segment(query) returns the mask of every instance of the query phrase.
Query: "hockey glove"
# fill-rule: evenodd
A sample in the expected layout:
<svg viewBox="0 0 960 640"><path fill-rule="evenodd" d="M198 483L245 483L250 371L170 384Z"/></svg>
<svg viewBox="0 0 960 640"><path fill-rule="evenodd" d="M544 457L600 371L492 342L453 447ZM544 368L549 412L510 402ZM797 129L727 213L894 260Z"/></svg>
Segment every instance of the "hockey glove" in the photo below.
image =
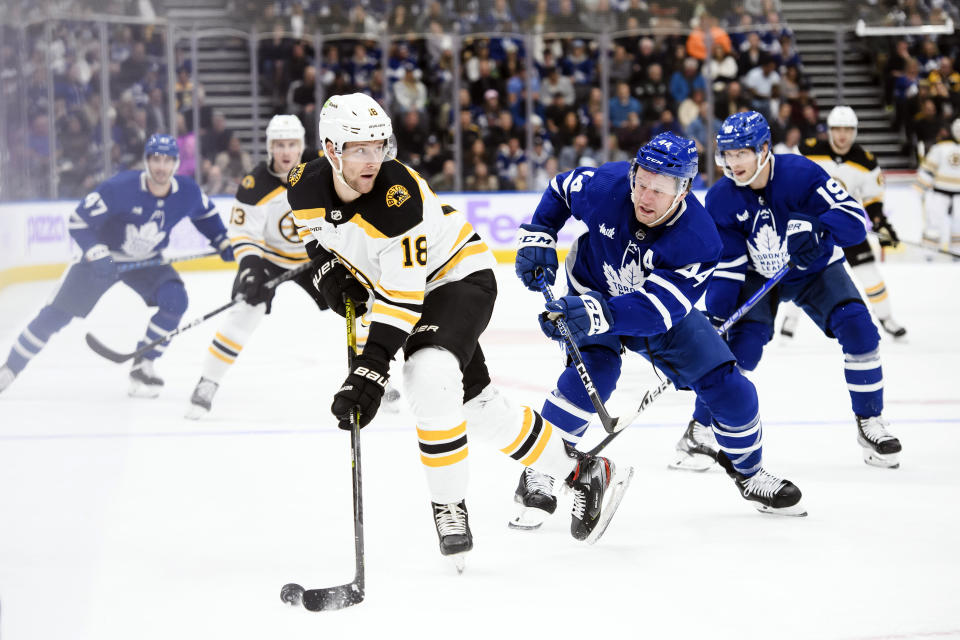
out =
<svg viewBox="0 0 960 640"><path fill-rule="evenodd" d="M361 355L354 359L352 370L334 397L330 410L339 421L338 428L350 430L350 412L357 407L360 413L359 426L364 428L375 416L380 406L388 378L389 366L386 362Z"/></svg>
<svg viewBox="0 0 960 640"><path fill-rule="evenodd" d="M898 235L890 223L886 216L879 216L872 219L873 230L878 235L878 239L881 247L896 247L899 243Z"/></svg>
<svg viewBox="0 0 960 640"><path fill-rule="evenodd" d="M260 258L255 256L247 256L241 260L238 272L233 284L232 299L241 299L250 305L265 304L267 313L271 312L272 302L276 288L264 286L268 279L268 274Z"/></svg>
<svg viewBox="0 0 960 640"><path fill-rule="evenodd" d="M796 213L792 213L788 222L787 229L787 245L791 262L798 268L802 270L807 268L823 255L823 249L821 243L821 234L819 218Z"/></svg>
<svg viewBox="0 0 960 640"><path fill-rule="evenodd" d="M326 252L326 259L318 265L313 277L314 286L322 296L328 307L344 318L346 313L343 295L347 296L354 302L356 315L360 316L366 312L366 302L368 298L368 291L333 254Z"/></svg>
<svg viewBox="0 0 960 640"><path fill-rule="evenodd" d="M557 316L562 316L566 323L571 337L575 343L581 342L583 338L607 332L610 328L611 316L608 306L600 293L591 291L582 296L565 296L545 304L547 311L540 315L540 323L542 331L550 338L556 340L562 340L563 338L559 328L554 321Z"/></svg>
<svg viewBox="0 0 960 640"><path fill-rule="evenodd" d="M536 268L543 268L545 280L549 285L555 284L558 261L556 249L556 232L544 226L529 224L521 224L517 237L517 254L515 262L516 274L527 288L533 291L540 291L536 276Z"/></svg>
<svg viewBox="0 0 960 640"><path fill-rule="evenodd" d="M217 236L211 243L211 244L219 253L221 260L225 262L234 262L235 258L232 245L225 233Z"/></svg>
<svg viewBox="0 0 960 640"><path fill-rule="evenodd" d="M89 264L93 274L98 280L112 282L118 278L117 266L107 246L102 244L97 244L86 251L84 258Z"/></svg>

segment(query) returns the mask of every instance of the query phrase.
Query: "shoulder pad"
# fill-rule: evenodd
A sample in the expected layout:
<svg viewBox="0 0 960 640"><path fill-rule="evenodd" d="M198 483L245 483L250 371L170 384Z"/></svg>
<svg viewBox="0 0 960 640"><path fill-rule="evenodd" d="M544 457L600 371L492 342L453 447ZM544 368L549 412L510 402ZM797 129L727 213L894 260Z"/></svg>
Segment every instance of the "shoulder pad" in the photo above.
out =
<svg viewBox="0 0 960 640"><path fill-rule="evenodd" d="M257 205L266 196L276 189L277 187L282 186L282 182L275 176L271 174L267 168L266 162L260 162L253 170L242 179L236 194L236 198L240 203L250 205Z"/></svg>
<svg viewBox="0 0 960 640"><path fill-rule="evenodd" d="M399 161L394 160L383 164L372 191L366 196L361 213L366 220L379 231L388 237L394 237L402 234L423 221L423 194L415 172Z"/></svg>
<svg viewBox="0 0 960 640"><path fill-rule="evenodd" d="M877 165L877 163L874 155L858 144L854 144L847 156L847 160L860 164L869 171L872 171Z"/></svg>

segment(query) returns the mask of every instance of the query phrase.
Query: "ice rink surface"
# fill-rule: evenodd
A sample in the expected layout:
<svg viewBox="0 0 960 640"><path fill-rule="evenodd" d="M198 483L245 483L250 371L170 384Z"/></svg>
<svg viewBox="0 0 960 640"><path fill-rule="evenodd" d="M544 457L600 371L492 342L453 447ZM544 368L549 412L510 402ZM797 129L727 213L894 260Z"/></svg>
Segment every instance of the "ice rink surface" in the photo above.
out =
<svg viewBox="0 0 960 640"><path fill-rule="evenodd" d="M753 379L759 390L765 430L765 467L802 488L808 518L762 515L745 502L725 474L670 472L666 466L691 412L692 394L670 390L606 449L616 464L636 466L636 477L605 537L592 547L570 538L567 496L552 519L537 533L507 529L520 465L476 442L470 449L471 484L467 500L475 543L462 576L439 554L412 420L406 412L380 414L362 434L367 580L367 601L347 611L316 613L284 606L277 595L285 582L320 588L350 581L353 571L349 436L336 428L327 408L345 370L343 321L331 313L320 315L298 287L282 287L268 316L224 381L209 418L197 423L182 418L217 319L177 337L157 368L168 384L158 400L127 398L127 367L102 360L83 343L88 330L119 351L132 351L149 314L135 294L118 284L85 321L77 321L57 336L0 398L0 633L3 640L95 640L391 638L731 638L868 640L960 637L960 339L960 264L886 264L885 275L898 320L910 330L907 343L882 342L888 419L905 447L898 471L864 465L845 387L840 350L804 318L792 344L771 343ZM559 374L560 352L541 335L534 319L541 299L519 287L510 266L500 266L501 293L494 319L482 342L495 382L513 398L538 408ZM0 347L2 355L54 288L54 282L10 286L0 292ZM185 274L191 301L185 320L201 315L228 298L232 272ZM610 412L625 414L658 379L645 360L630 354ZM588 445L603 436L598 425L588 435Z"/></svg>

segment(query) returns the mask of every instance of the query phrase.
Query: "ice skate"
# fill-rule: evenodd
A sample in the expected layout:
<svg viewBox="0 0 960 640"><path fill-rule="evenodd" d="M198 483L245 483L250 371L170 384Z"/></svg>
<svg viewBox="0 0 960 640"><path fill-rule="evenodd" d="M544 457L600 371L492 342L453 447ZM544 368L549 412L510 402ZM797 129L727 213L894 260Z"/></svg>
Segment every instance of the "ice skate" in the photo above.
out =
<svg viewBox="0 0 960 640"><path fill-rule="evenodd" d="M600 539L616 511L632 478L634 470L629 466L624 473L617 474L614 464L607 458L580 454L581 456L566 482L572 491L574 500L571 512L571 535L578 540L586 540L590 545Z"/></svg>
<svg viewBox="0 0 960 640"><path fill-rule="evenodd" d="M798 316L793 314L789 315L786 315L781 325L780 332L780 337L781 341L789 341L794 337L798 322Z"/></svg>
<svg viewBox="0 0 960 640"><path fill-rule="evenodd" d="M130 386L127 394L134 397L157 398L165 382L156 374L153 367L154 360L140 358L135 360L129 375L130 379Z"/></svg>
<svg viewBox="0 0 960 640"><path fill-rule="evenodd" d="M511 528L525 530L533 530L539 528L549 515L555 512L557 504L557 499L553 494L554 477L540 473L529 467L525 467L521 474L518 486L513 499L518 504L518 514L507 524Z"/></svg>
<svg viewBox="0 0 960 640"><path fill-rule="evenodd" d="M451 557L458 572L463 573L465 562L464 554L473 548L472 535L470 531L465 500L458 503L442 504L432 503L434 516L439 542L440 550L442 555Z"/></svg>
<svg viewBox="0 0 960 640"><path fill-rule="evenodd" d="M761 468L756 473L749 477L737 472L725 454L718 454L718 461L735 483L743 498L751 502L756 509L764 513L791 516L806 516L807 512L800 502L802 495L798 487L788 480L779 478Z"/></svg>
<svg viewBox="0 0 960 640"><path fill-rule="evenodd" d="M857 416L858 442L863 448L863 457L865 462L870 465L885 468L899 468L899 455L901 448L900 441L887 430L889 424L882 416L866 417Z"/></svg>
<svg viewBox="0 0 960 640"><path fill-rule="evenodd" d="M384 395L382 399L381 408L386 411L392 413L398 413L400 409L400 405L401 393L389 381L386 386Z"/></svg>
<svg viewBox="0 0 960 640"><path fill-rule="evenodd" d="M714 465L717 459L718 445L711 426L704 425L695 420L691 420L688 425L683 435L676 445L676 450L674 461L667 466L671 469L686 470L700 472L705 471Z"/></svg>
<svg viewBox="0 0 960 640"><path fill-rule="evenodd" d="M6 364L0 368L0 392L2 392L12 383L16 376L10 368Z"/></svg>
<svg viewBox="0 0 960 640"><path fill-rule="evenodd" d="M197 384L190 399L190 405L185 415L186 418L190 419L197 420L207 415L211 410L213 398L218 389L218 383L202 376L200 380Z"/></svg>
<svg viewBox="0 0 960 640"><path fill-rule="evenodd" d="M906 329L897 323L891 317L886 319L881 319L880 323L885 332L892 336L896 340L900 340L905 338L907 333Z"/></svg>

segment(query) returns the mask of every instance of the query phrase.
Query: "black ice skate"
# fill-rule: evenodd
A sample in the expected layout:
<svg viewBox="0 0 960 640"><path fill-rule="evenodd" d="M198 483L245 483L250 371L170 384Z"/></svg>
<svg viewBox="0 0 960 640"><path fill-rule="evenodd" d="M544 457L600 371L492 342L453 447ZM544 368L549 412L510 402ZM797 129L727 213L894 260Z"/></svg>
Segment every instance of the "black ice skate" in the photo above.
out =
<svg viewBox="0 0 960 640"><path fill-rule="evenodd" d="M190 401L190 405L185 415L186 418L196 420L201 418L208 414L212 406L212 400L218 389L219 384L202 376L193 392Z"/></svg>
<svg viewBox="0 0 960 640"><path fill-rule="evenodd" d="M618 476L614 465L608 458L579 453L577 465L565 481L573 492L573 504L571 512L571 535L578 540L585 540L590 544L595 543L603 534L616 511L631 480L634 469L630 467Z"/></svg>
<svg viewBox="0 0 960 640"><path fill-rule="evenodd" d="M683 435L676 445L676 454L672 463L668 464L668 468L673 469L702 472L713 466L716 461L719 448L712 427L691 419Z"/></svg>
<svg viewBox="0 0 960 640"><path fill-rule="evenodd" d="M4 391L8 386L12 383L16 376L10 368L6 365L0 367L0 392Z"/></svg>
<svg viewBox="0 0 960 640"><path fill-rule="evenodd" d="M900 441L887 430L889 424L882 416L866 417L857 416L858 442L863 448L863 457L865 462L870 465L885 468L899 468Z"/></svg>
<svg viewBox="0 0 960 640"><path fill-rule="evenodd" d="M157 376L153 368L153 360L142 358L134 360L133 366L129 375L131 383L128 392L129 396L139 397L154 398L158 396L164 384L164 380Z"/></svg>
<svg viewBox="0 0 960 640"><path fill-rule="evenodd" d="M907 333L906 329L897 323L891 318L881 319L880 323L885 332L891 335L896 340L904 339Z"/></svg>
<svg viewBox="0 0 960 640"><path fill-rule="evenodd" d="M451 556L458 571L462 573L464 569L464 554L472 549L473 545L472 535L469 526L467 510L463 500L458 503L442 504L432 503L441 554L445 556Z"/></svg>
<svg viewBox="0 0 960 640"><path fill-rule="evenodd" d="M744 499L751 501L756 509L764 513L792 516L806 516L807 512L800 502L802 495L798 487L788 480L778 478L761 468L754 475L747 477L736 471L726 454L722 452L718 455L718 461L730 477L734 479L736 485Z"/></svg>
<svg viewBox="0 0 960 640"><path fill-rule="evenodd" d="M507 524L511 528L525 530L533 530L539 528L548 516L555 512L557 505L557 499L553 494L554 477L540 473L529 467L525 467L521 474L518 486L515 492L514 501L519 505L518 514Z"/></svg>

